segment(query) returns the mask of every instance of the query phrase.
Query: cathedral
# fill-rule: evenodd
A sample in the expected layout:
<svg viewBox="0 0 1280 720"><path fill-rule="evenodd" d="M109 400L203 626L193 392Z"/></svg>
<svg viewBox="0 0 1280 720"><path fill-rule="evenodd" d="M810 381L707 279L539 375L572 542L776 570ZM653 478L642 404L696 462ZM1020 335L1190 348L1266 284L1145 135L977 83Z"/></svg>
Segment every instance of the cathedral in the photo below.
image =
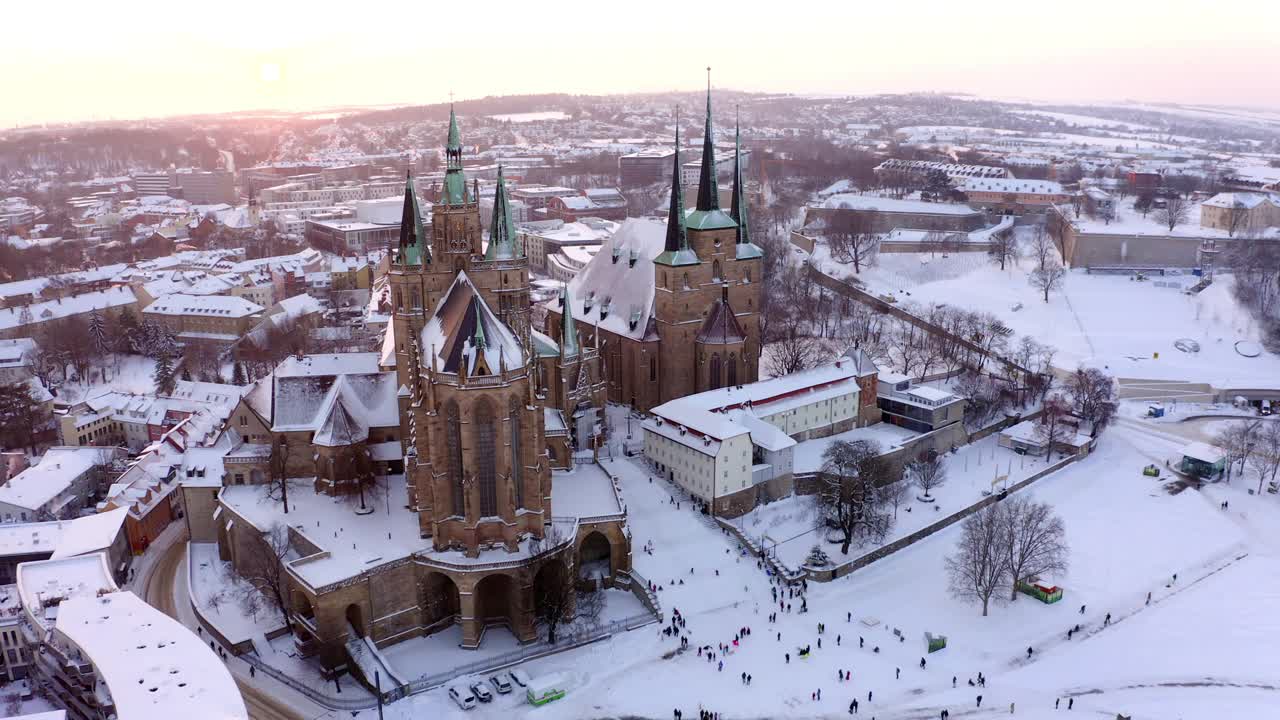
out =
<svg viewBox="0 0 1280 720"><path fill-rule="evenodd" d="M763 253L750 239L739 136L735 128L735 155L731 208L721 209L714 148L711 99L708 91L696 207L686 213L683 202L679 134L677 127L667 222L630 218L570 283L564 296L549 305L547 334L557 339L566 319L571 317L588 341L599 346L608 400L645 411L670 400L707 390L757 381L761 348L759 322Z"/></svg>
<svg viewBox="0 0 1280 720"><path fill-rule="evenodd" d="M579 335L573 316L562 316L553 338L531 327L529 262L516 236L506 187L499 171L487 244L482 231L478 187L465 179L459 122L451 110L446 147L446 170L427 232L412 177L406 183L400 237L387 271L392 319L381 362L375 353L294 357L249 391L221 437L225 463L237 463L236 481L218 489L212 523L192 529L193 539L218 542L220 555L245 573L260 556L259 540L275 523L287 523L292 558L282 561L289 578L288 602L297 647L334 670L356 663L365 640L381 647L460 625L462 648L478 648L488 628L503 626L521 642L536 641L540 599L569 580L630 589L631 548L624 504L614 481L598 464L575 465L572 453L593 451L606 392L600 348ZM289 514L279 514L272 462L286 449L289 477L315 477L311 487L299 484L287 494ZM374 467L388 479L384 497L365 498L378 490ZM579 496L604 499L594 506Z"/></svg>

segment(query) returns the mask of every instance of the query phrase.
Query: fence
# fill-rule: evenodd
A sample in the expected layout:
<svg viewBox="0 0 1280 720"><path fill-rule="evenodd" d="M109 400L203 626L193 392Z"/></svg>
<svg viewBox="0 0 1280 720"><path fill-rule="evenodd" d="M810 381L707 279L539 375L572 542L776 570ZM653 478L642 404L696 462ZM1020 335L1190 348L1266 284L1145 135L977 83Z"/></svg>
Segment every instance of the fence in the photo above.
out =
<svg viewBox="0 0 1280 720"><path fill-rule="evenodd" d="M384 700L392 701L435 688L463 675L488 673L526 661L562 652L606 639L619 632L629 631L658 621L655 616L645 613L614 621L567 635L562 635L554 646L538 644L520 648L504 654L493 656L437 673L422 676L404 685L384 693Z"/></svg>
<svg viewBox="0 0 1280 720"><path fill-rule="evenodd" d="M805 568L808 578L820 582L826 582L848 574L901 550L940 531L1001 500L1008 494L1020 491L1040 479L1080 459L1084 455L1072 455L1049 466L1009 487L1007 492L983 498L977 502L924 528L863 555L849 562L827 569Z"/></svg>
<svg viewBox="0 0 1280 720"><path fill-rule="evenodd" d="M260 672L278 681L323 706L331 709L346 710L360 710L372 708L377 706L377 699L373 697L359 697L347 698L321 693L312 687L307 686L261 660L256 654L246 654L238 656Z"/></svg>

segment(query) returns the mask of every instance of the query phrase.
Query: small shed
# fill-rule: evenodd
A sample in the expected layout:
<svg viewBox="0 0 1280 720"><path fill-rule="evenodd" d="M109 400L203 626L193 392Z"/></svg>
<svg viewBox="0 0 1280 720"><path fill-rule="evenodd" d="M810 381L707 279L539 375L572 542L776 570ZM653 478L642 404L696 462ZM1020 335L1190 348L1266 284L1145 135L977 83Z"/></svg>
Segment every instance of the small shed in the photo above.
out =
<svg viewBox="0 0 1280 720"><path fill-rule="evenodd" d="M1052 582L1042 579L1030 582L1019 582L1017 588L1019 591L1036 598L1047 604L1055 603L1062 599L1063 593L1063 589Z"/></svg>
<svg viewBox="0 0 1280 720"><path fill-rule="evenodd" d="M1225 471L1226 461L1226 453L1218 447L1201 442L1192 442L1181 450L1182 459L1179 463L1179 469L1182 473L1202 478L1209 478L1219 476Z"/></svg>

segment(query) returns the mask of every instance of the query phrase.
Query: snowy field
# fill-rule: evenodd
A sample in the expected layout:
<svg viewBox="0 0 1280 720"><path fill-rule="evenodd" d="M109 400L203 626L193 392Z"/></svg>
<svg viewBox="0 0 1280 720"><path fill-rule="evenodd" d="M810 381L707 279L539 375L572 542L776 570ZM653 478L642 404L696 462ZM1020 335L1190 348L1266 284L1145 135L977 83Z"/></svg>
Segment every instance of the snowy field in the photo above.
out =
<svg viewBox="0 0 1280 720"><path fill-rule="evenodd" d="M219 560L217 544L213 543L192 543L188 544L190 575L191 600L198 606L201 616L211 624L232 644L264 638L266 633L284 626L284 621L279 612L265 603L250 613L242 603L242 598L250 594L250 585L234 572L230 563Z"/></svg>
<svg viewBox="0 0 1280 720"><path fill-rule="evenodd" d="M108 381L103 382L98 372L94 370L93 377L90 382L70 381L59 386L59 400L74 404L87 396L90 392L101 389L136 394L149 395L155 392L154 372L155 360L144 356L123 354L115 356L118 361L118 367L114 365L107 370Z"/></svg>
<svg viewBox="0 0 1280 720"><path fill-rule="evenodd" d="M1023 595L1014 603L993 606L990 617L947 596L942 559L954 548L960 528L951 528L835 583L809 585L809 614L782 613L775 625L766 619L773 607L768 579L751 558L740 556L731 538L684 506L676 510L667 487L627 461L614 462L630 507L636 569L656 584L668 619L676 608L686 620L691 649L683 653L654 626L521 666L532 675L566 672L572 683L566 698L536 710L513 693L464 714L439 689L395 704L387 717L670 718L675 707L694 718L700 705L730 718L847 717L850 700L860 701L860 715L894 719L937 717L942 709L977 718L1007 714L1012 701L1021 717L1049 718L1055 697L1072 697L1084 717L1190 718L1270 717L1280 700L1274 688L1280 656L1269 651L1280 639L1280 623L1272 610L1280 590L1275 554L1280 538L1280 504L1274 496L1248 497L1240 487L1216 486L1174 494L1139 471L1152 457L1168 454L1176 445L1122 426L1110 430L1092 456L1034 485L1030 496L1053 504L1066 524L1072 567L1059 581L1066 589L1064 601L1049 606ZM698 645L731 644L742 627L751 627L737 649L722 655L724 670L696 653ZM949 636L949 648L929 656L927 669L919 669L925 630ZM976 692L966 684L981 671L988 684ZM1064 631L1078 622L1082 632L1068 643ZM797 646L812 646L813 656L800 661ZM850 670L852 681L838 681L837 670ZM656 547L653 556L639 550L651 539ZM978 691L985 695L981 711L973 709ZM742 684L741 673L753 675L751 687ZM1105 613L1113 615L1111 627L1102 627Z"/></svg>
<svg viewBox="0 0 1280 720"><path fill-rule="evenodd" d="M756 508L753 512L732 521L744 533L757 541L763 537L765 545L789 568L798 569L815 544L819 544L833 562L838 564L853 559L923 528L980 500L985 490L1015 483L1043 469L1046 464L1045 458L1017 454L998 445L998 437L993 435L945 455L947 481L932 492L933 503L920 502L920 489L912 487L899 507L894 525L882 543L853 546L848 556L839 555L839 543L822 542L826 533L815 528L820 522L812 496L793 496ZM996 478L1006 478L998 485L993 484Z"/></svg>
<svg viewBox="0 0 1280 720"><path fill-rule="evenodd" d="M1080 363L1102 367L1117 377L1205 382L1220 387L1273 387L1280 383L1280 358L1268 352L1252 359L1235 352L1236 341L1256 342L1261 338L1253 319L1231 298L1232 277L1219 274L1216 282L1197 296L1186 295L1175 287L1158 287L1156 281L1190 285L1195 280L1188 276L1173 276L1137 282L1126 276L1090 275L1080 269L1068 272L1061 292L1051 293L1048 304L1028 281L1029 259L1003 272L982 253L959 253L946 258L924 254L887 254L877 257L877 266L860 274L870 292L895 294L900 301L921 304L944 303L969 309L993 312L1020 335L1029 335L1058 349L1055 365L1069 369ZM1183 338L1195 340L1200 346L1199 353L1183 353L1173 343Z"/></svg>

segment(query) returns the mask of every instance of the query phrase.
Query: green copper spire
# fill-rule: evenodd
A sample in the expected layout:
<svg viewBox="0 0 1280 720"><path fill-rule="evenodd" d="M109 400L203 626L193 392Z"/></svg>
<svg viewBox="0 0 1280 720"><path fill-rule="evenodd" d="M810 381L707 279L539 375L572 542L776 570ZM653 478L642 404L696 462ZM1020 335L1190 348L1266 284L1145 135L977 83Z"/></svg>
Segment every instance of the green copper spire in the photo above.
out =
<svg viewBox="0 0 1280 720"><path fill-rule="evenodd" d="M654 263L673 266L698 264L698 258L688 245L688 239L684 221L685 217L682 186L680 178L681 170L679 147L679 114L677 108L676 117L675 146L673 162L671 194L664 251L654 259Z"/></svg>
<svg viewBox="0 0 1280 720"><path fill-rule="evenodd" d="M704 135L696 210L704 212L719 209L719 200L716 166L713 137L710 82L710 67L707 67L708 78Z"/></svg>
<svg viewBox="0 0 1280 720"><path fill-rule="evenodd" d="M736 240L736 255L738 259L745 259L762 257L762 252L758 246L751 242L744 194L745 188L741 158L740 135L740 129L738 120L735 113L735 146L734 169L734 182L731 209L731 215L738 225L738 230Z"/></svg>
<svg viewBox="0 0 1280 720"><path fill-rule="evenodd" d="M560 347L562 357L567 357L577 355L579 351L578 335L572 309L572 301L567 287L562 291L563 307Z"/></svg>
<svg viewBox="0 0 1280 720"><path fill-rule="evenodd" d="M732 228L736 227L736 221L720 209L716 161L714 148L711 106L710 81L708 66L707 106L706 110L703 147L696 208L685 221L689 230L712 230Z"/></svg>
<svg viewBox="0 0 1280 720"><path fill-rule="evenodd" d="M518 255L519 249L515 239L515 234L503 172L503 168L499 164L489 240L485 255L485 260L515 259Z"/></svg>
<svg viewBox="0 0 1280 720"><path fill-rule="evenodd" d="M467 194L466 183L462 168L462 145L455 111L451 104L449 127L446 148L446 173L441 200L445 205L464 205L467 201Z"/></svg>
<svg viewBox="0 0 1280 720"><path fill-rule="evenodd" d="M412 175L407 173L404 202L399 240L400 260L403 264L414 265L430 263L430 252L425 243L426 239Z"/></svg>

